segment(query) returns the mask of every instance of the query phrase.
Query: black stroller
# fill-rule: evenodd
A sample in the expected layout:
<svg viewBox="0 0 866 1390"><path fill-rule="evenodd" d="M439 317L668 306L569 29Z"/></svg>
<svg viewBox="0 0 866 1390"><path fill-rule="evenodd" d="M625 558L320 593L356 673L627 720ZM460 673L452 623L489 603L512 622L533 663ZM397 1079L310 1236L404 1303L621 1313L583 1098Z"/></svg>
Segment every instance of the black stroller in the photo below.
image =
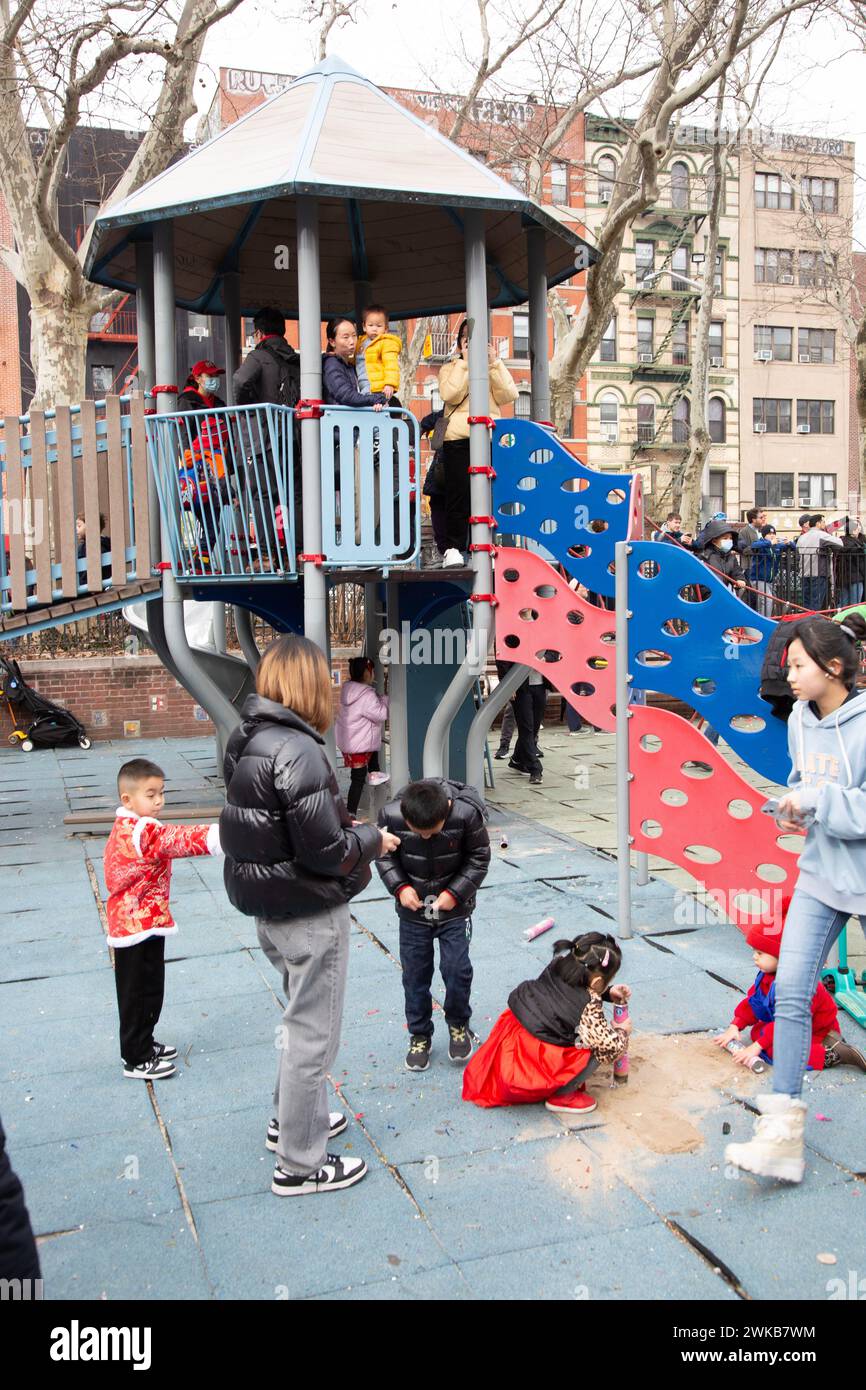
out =
<svg viewBox="0 0 866 1390"><path fill-rule="evenodd" d="M67 710L55 704L27 685L17 662L0 657L0 693L6 701L14 728L8 741L27 753L38 747L54 747L75 741L84 750L91 748L91 741L87 736L85 727Z"/></svg>

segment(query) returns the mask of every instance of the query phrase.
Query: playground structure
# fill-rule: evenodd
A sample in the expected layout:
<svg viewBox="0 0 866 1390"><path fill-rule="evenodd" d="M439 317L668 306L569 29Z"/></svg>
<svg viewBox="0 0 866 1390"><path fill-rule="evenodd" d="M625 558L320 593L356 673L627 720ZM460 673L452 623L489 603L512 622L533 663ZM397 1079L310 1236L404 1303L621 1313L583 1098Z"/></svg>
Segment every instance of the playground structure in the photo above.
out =
<svg viewBox="0 0 866 1390"><path fill-rule="evenodd" d="M303 632L327 652L327 585L352 582L365 585L366 649L375 654L381 630L471 630L466 657L418 673L403 651L391 667L390 776L395 788L414 776L453 773L483 787L483 751L492 720L530 667L539 670L588 721L617 735L620 899L618 934L631 936L631 851L656 854L696 875L741 928L763 917L794 884L797 843L758 813L762 799L699 732L678 715L641 704L643 691L668 691L699 710L754 771L783 783L788 770L785 730L757 693L762 654L773 625L746 607L690 553L644 540L640 476L596 473L577 461L548 426L547 289L588 267L594 253L576 233L343 65L328 59L247 117L96 218L86 268L93 281L137 295L141 373L157 412L147 416L142 394L5 420L2 445L6 539L0 549L0 636L71 621L92 610L145 601L150 642L168 669L209 713L223 742L235 725L258 660L249 615L261 614L279 631ZM420 476L417 424L405 410L351 411L322 404L321 325L325 315L382 300L394 319L466 309L469 325L471 524L469 567L445 571L420 568ZM175 306L227 315L227 342L240 344L240 316L274 302L299 322L302 400L297 407L229 405L206 415L234 489L229 497L195 490L204 432L200 417L176 413ZM532 421L488 419L487 323L490 307L529 302ZM183 619L183 598L233 605L244 659L189 647ZM107 517L112 549L77 557L74 518L83 509L88 535L98 536L100 510ZM497 657L515 664L479 709L473 695L494 642ZM839 1002L866 1024L862 995L850 985L843 954L838 968ZM616 614L578 595L554 565L600 598L616 598ZM199 537L208 534L206 565Z"/></svg>

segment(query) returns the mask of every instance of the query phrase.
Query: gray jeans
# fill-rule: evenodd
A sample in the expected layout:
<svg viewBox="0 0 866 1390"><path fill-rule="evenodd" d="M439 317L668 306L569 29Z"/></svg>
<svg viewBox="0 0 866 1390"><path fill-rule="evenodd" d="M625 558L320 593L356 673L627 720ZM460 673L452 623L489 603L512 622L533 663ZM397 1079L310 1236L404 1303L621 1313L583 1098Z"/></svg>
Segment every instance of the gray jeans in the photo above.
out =
<svg viewBox="0 0 866 1390"><path fill-rule="evenodd" d="M312 917L277 920L256 919L258 938L264 952L281 975L287 1003L278 1039L279 1059L274 1099L279 1126L278 1164L287 1172L300 1177L316 1172L325 1162L329 1129L329 1112L326 1076L335 1061L339 1045L347 972L350 918L348 905L340 905Z"/></svg>

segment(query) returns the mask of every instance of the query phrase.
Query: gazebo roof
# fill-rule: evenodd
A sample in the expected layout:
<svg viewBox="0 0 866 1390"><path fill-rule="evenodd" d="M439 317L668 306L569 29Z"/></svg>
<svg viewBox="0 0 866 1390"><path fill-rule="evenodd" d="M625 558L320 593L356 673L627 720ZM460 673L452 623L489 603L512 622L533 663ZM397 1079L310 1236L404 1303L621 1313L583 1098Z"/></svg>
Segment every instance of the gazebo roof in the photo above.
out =
<svg viewBox="0 0 866 1390"><path fill-rule="evenodd" d="M171 218L175 231L176 293L179 305L203 313L223 312L220 275L239 270L243 312L252 312L263 303L278 303L290 317L297 313L295 197L307 194L318 199L323 311L339 312L354 304L354 283L363 280L396 318L461 309L465 304L462 213L481 209L486 223L491 305L524 303L528 295L524 226L534 223L545 230L549 282L555 284L587 266L595 253L564 221L561 210L543 208L339 60L330 58L140 188L108 206L95 221L84 270L93 281L128 291L135 290L135 240L150 239L155 222Z"/></svg>

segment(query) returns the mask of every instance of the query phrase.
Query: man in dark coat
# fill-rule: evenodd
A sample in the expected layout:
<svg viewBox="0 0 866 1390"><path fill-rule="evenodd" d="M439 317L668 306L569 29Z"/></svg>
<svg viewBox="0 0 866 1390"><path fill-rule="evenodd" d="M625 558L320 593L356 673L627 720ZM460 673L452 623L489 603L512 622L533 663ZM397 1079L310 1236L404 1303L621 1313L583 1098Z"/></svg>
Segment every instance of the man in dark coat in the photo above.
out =
<svg viewBox="0 0 866 1390"><path fill-rule="evenodd" d="M233 376L235 403L239 405L272 404L293 409L300 399L300 360L296 351L285 338L285 317L279 309L265 306L253 318L255 346ZM278 540L274 512L278 495L276 462L272 456L271 442L264 421L253 419L251 414L247 424L239 423L249 454L254 460L250 489L260 554L275 555ZM296 421L293 426L294 452L294 476L292 480L297 548L302 549L302 522L300 433Z"/></svg>

